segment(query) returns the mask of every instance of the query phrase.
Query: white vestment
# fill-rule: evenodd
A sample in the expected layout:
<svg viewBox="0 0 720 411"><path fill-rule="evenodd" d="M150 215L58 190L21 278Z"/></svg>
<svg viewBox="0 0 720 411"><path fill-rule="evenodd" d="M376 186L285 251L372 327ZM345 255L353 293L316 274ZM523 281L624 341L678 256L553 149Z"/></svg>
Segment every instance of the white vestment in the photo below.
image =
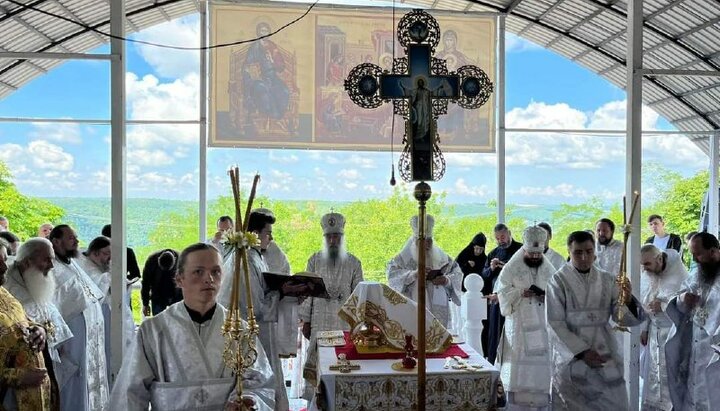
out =
<svg viewBox="0 0 720 411"><path fill-rule="evenodd" d="M324 257L322 252L317 252L309 258L306 271L314 273L323 278L330 299L317 298L311 297L307 298L300 307L299 317L302 321L311 323L311 336L303 371L303 377L309 381L306 387L307 396L314 391L317 380L316 368L317 364L317 333L321 331L342 330L349 330L349 325L338 316L341 307L352 293L355 288L363 279L363 275L361 263L356 257L348 253L340 260L334 261Z"/></svg>
<svg viewBox="0 0 720 411"><path fill-rule="evenodd" d="M555 271L559 270L563 265L567 263L567 259L560 254L556 251L548 247L548 250L544 252L545 257L549 260L550 264L554 267Z"/></svg>
<svg viewBox="0 0 720 411"><path fill-rule="evenodd" d="M292 304L289 309L279 310L278 315L278 330L286 330L282 333L278 333L278 355L283 358L294 357L297 355L298 340L298 305ZM262 254L270 272L280 274L291 275L291 270L288 258L275 242L271 241L266 249Z"/></svg>
<svg viewBox="0 0 720 411"><path fill-rule="evenodd" d="M72 258L68 265L56 257L53 270L56 281L56 290L54 296L54 302L74 336L60 347L61 364L55 369L61 398L61 410L101 410L106 409L109 393L106 367L105 338L105 327L101 305L104 295L91 279Z"/></svg>
<svg viewBox="0 0 720 411"><path fill-rule="evenodd" d="M22 305L27 315L30 320L45 327L47 343L50 356L54 363L60 363L60 358L58 352L58 346L73 337L72 333L52 300L38 303L31 295L28 290L27 286L16 265L12 264L8 269L6 283L2 286L15 297Z"/></svg>
<svg viewBox="0 0 720 411"><path fill-rule="evenodd" d="M501 313L505 318L504 331L495 363L500 365L500 375L506 392L513 394L507 409L537 409L550 406L550 397L551 360L548 339L544 296L523 297L522 293L533 285L545 291L548 282L556 270L545 256L541 265L534 269L525 264L523 252L517 252L502 269L495 284L494 291L498 297Z"/></svg>
<svg viewBox="0 0 720 411"><path fill-rule="evenodd" d="M688 291L701 296L700 304L691 311L676 297L671 300L665 312L674 324L666 341L665 349L669 388L674 411L708 411L717 410L720 405L720 390L717 385L720 380L720 352L711 345L720 346L720 277L716 278L712 286L701 285L697 277L691 277L683 288L683 292Z"/></svg>
<svg viewBox="0 0 720 411"><path fill-rule="evenodd" d="M610 318L625 326L639 325L644 319L644 313L638 301L633 297L630 304L634 305L636 316L625 306L621 307L623 319L619 320L616 307L619 292L613 275L594 266L588 273L579 273L570 262L558 270L548 283L546 294L546 304L549 337L553 358L552 393L553 410L574 410L621 411L629 409L628 399L623 372L623 366L614 335L609 323ZM583 360L575 357L590 349L610 358L601 368L590 368Z"/></svg>
<svg viewBox="0 0 720 411"><path fill-rule="evenodd" d="M102 302L106 334L106 344L108 355L108 361L109 363L110 333L110 324L111 320L110 316L111 298L110 285L111 277L110 272L104 270L89 258L80 253L77 263L95 283L104 295ZM124 326L124 335L125 347L127 350L134 339L135 325L129 303L130 293L129 289L125 296L126 300L122 305L123 320Z"/></svg>
<svg viewBox="0 0 720 411"><path fill-rule="evenodd" d="M596 260L596 265L602 270L606 271L615 276L619 273L621 256L622 258L623 242L613 239L606 245L601 245L598 241L595 248Z"/></svg>
<svg viewBox="0 0 720 411"><path fill-rule="evenodd" d="M182 300L172 305L156 316L149 318L140 325L135 342L126 356L112 392L110 410L133 411L148 410L149 404L153 411L208 410L223 410L228 401L235 400L235 375L226 365L223 358L225 340L221 331L228 311L218 304L211 319L201 324L192 320ZM243 381L243 395L253 397L257 411L272 411L274 407L273 377L270 365L262 347L256 338L258 357L250 369L245 371Z"/></svg>
<svg viewBox="0 0 720 411"><path fill-rule="evenodd" d="M263 272L268 272L268 268L258 247L247 250L250 284L254 314L259 326L259 337L271 365L275 380L275 411L285 411L289 410L289 405L279 353L278 340L278 333L294 332L288 328L279 330L278 325L279 311L292 310L293 305L297 305L297 298L287 298L280 299L279 291L270 291L264 281ZM234 270L235 252L227 258L223 268L223 278L218 297L218 303L226 307L230 306ZM246 289L243 270L241 268L239 290L239 307L242 318L247 319Z"/></svg>
<svg viewBox="0 0 720 411"><path fill-rule="evenodd" d="M442 269L443 274L448 280L447 285L433 285L430 281L426 281L426 306L430 311L441 323L444 327L449 328L451 322L449 301L459 306L462 286L464 276L460 267L451 257L434 245L426 254L428 262L426 266L429 269ZM417 302L417 274L418 264L410 247L416 247L416 240L412 237L406 244L405 248L389 262L387 269L388 285L398 292Z"/></svg>
<svg viewBox="0 0 720 411"><path fill-rule="evenodd" d="M644 379L642 397L642 406L644 410L656 410L669 411L673 408L669 392L665 354L665 343L673 323L665 312L668 304L672 298L678 295L688 274L679 254L674 250L664 250L667 256L664 270L657 275L644 273L648 280L649 285L648 290L642 295L642 302L649 320L645 329L649 333L646 348L648 370ZM647 306L655 300L660 301L662 311L654 314Z"/></svg>

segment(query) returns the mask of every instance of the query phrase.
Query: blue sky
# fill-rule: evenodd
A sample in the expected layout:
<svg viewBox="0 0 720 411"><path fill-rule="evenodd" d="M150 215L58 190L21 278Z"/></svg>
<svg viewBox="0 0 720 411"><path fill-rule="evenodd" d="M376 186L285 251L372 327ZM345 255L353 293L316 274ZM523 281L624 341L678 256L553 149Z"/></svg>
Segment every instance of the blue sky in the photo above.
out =
<svg viewBox="0 0 720 411"><path fill-rule="evenodd" d="M507 40L507 126L515 128L624 129L625 92L579 65L508 33ZM522 204L549 204L582 202L593 196L618 202L624 191L624 140L619 137L593 137L534 133L507 135L507 201ZM237 149L209 149L208 165L210 198L229 191L225 171L231 164L240 164L245 176L257 170L262 174L261 194L281 199L355 200L370 197L384 197L389 193L390 153L290 150ZM19 189L36 196L78 196L105 197L109 195L109 126L26 123L0 123L0 158L11 166ZM198 158L198 127L194 125L128 126L128 189L130 197L197 199ZM180 52L128 44L128 114L130 119L198 119L198 52ZM0 102L0 117L49 117L93 119L109 119L109 63L99 61L71 61L39 77ZM442 181L433 184L434 191L447 191L450 203L485 202L496 198L495 154L445 154L449 169ZM688 175L706 167L706 156L683 136L646 137L643 158ZM198 18L196 14L147 29L133 37L168 44L198 45ZM644 129L672 129L671 125L649 109L644 110Z"/></svg>

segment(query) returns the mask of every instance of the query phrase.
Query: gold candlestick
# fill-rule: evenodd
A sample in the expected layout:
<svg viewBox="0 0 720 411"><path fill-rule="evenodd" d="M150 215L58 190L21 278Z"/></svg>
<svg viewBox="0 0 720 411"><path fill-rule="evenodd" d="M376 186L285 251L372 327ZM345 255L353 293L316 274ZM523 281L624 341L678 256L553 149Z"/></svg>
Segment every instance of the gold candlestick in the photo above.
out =
<svg viewBox="0 0 720 411"><path fill-rule="evenodd" d="M628 242L631 232L631 225L633 217L635 213L639 198L639 193L634 192L634 197L629 219L626 212L627 205L625 196L623 199L623 217L624 221L623 230L624 240L623 249L621 255L620 268L616 278L616 283L619 290L618 299L616 303L616 310L618 323L613 329L620 331L629 332L628 328L620 324L624 316L623 306L627 305L632 295L626 292L629 281L626 271L626 259Z"/></svg>
<svg viewBox="0 0 720 411"><path fill-rule="evenodd" d="M241 410L249 410L242 401L242 378L245 370L249 368L256 362L258 354L256 343L256 338L259 333L259 328L255 319L249 280L249 268L247 250L251 247L260 244L255 234L246 232L251 206L254 199L257 184L259 180L259 175L255 176L247 207L244 222L241 210L239 172L238 168L234 167L229 172L234 199L236 223L235 232L227 236L227 242L234 250L233 281L231 291L231 299L228 314L222 328L225 339L223 358L227 366L235 373L236 381L236 402L240 404ZM245 270L244 281L246 296L247 322L243 321L239 305L241 272L241 268Z"/></svg>

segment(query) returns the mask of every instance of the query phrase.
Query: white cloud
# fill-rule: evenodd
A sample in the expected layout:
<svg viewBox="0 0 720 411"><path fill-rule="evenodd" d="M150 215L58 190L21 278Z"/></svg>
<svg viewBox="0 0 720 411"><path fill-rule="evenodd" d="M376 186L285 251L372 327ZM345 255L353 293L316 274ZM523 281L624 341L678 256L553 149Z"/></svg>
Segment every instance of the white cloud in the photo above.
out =
<svg viewBox="0 0 720 411"><path fill-rule="evenodd" d="M338 176L345 179L354 180L358 179L362 176L361 175L358 170L354 169L343 169L338 172Z"/></svg>
<svg viewBox="0 0 720 411"><path fill-rule="evenodd" d="M510 190L510 193L531 197L539 196L546 197L553 197L572 198L576 197L583 198L588 198L588 193L586 189L575 187L574 185L566 183L561 183L554 186L534 187L536 186L523 186L516 190Z"/></svg>
<svg viewBox="0 0 720 411"><path fill-rule="evenodd" d="M358 187L358 184L354 182L346 182L343 184L345 188L352 190Z"/></svg>
<svg viewBox="0 0 720 411"><path fill-rule="evenodd" d="M273 178L274 176L274 179L284 180L288 180L292 179L292 174L290 173L284 172L274 169L272 169L270 173Z"/></svg>
<svg viewBox="0 0 720 411"><path fill-rule="evenodd" d="M468 196L475 197L486 197L489 193L489 189L487 185L472 186L468 185L464 178L458 178L453 185L448 191L458 195Z"/></svg>
<svg viewBox="0 0 720 411"><path fill-rule="evenodd" d="M536 44L514 34L506 31L505 40L505 45L506 53L518 53L522 52L529 51L543 50L544 48Z"/></svg>
<svg viewBox="0 0 720 411"><path fill-rule="evenodd" d="M142 58L155 69L158 74L164 77L182 77L190 73L199 74L199 51L176 50L138 44L137 49ZM147 28L136 34L135 39L168 45L191 47L199 47L199 20L198 16L194 16L174 20L158 25Z"/></svg>
<svg viewBox="0 0 720 411"><path fill-rule="evenodd" d="M166 152L162 150L151 150L140 149L136 150L130 150L128 153L128 163L149 167L160 167L170 165L175 162L174 158Z"/></svg>
<svg viewBox="0 0 720 411"><path fill-rule="evenodd" d="M34 139L39 140L53 141L63 143L68 143L77 144L82 143L80 126L78 124L68 123L32 123L34 130L29 132L29 136Z"/></svg>
<svg viewBox="0 0 720 411"><path fill-rule="evenodd" d="M12 143L0 145L0 159L7 164L18 185L36 188L43 188L44 192L61 191L75 187L74 181L81 177L77 173L72 171L74 166L74 157L59 146L43 140L30 141L27 146ZM52 184L47 183L52 179Z"/></svg>
<svg viewBox="0 0 720 411"><path fill-rule="evenodd" d="M359 166L362 168L376 168L375 161L370 158L361 156L357 154L352 154L348 160L347 159L348 163Z"/></svg>
<svg viewBox="0 0 720 411"><path fill-rule="evenodd" d="M299 160L299 156L292 154L281 154L273 150L269 150L269 160L272 162L283 163L288 164L297 163Z"/></svg>

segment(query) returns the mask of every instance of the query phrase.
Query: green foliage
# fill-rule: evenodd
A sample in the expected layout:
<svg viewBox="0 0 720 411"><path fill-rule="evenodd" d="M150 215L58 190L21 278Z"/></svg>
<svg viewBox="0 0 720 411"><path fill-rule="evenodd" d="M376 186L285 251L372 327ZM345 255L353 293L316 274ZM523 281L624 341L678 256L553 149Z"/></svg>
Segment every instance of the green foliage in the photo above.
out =
<svg viewBox="0 0 720 411"><path fill-rule="evenodd" d="M686 178L678 178L661 193L659 201L651 207L648 207L647 212L643 216L643 224L645 224L646 218L651 214L658 214L662 216L666 224L666 231L680 235L681 237L691 231L697 230L699 222L704 194L707 192L709 184L709 171L701 171L693 176Z"/></svg>
<svg viewBox="0 0 720 411"><path fill-rule="evenodd" d="M64 210L56 205L48 201L39 199L21 194L11 180L12 176L10 171L4 163L0 160L0 215L8 218L10 225L10 230L17 235L23 240L36 236L40 225L48 222L57 224L64 215Z"/></svg>
<svg viewBox="0 0 720 411"><path fill-rule="evenodd" d="M623 222L623 215L619 203L612 205L608 211L607 205L597 198L594 198L585 203L573 205L567 204L562 204L559 209L553 212L550 223L553 230L553 237L550 244L551 247L562 255L567 256L566 238L574 231L590 229L594 231L597 220L601 218L610 218L616 225L616 233L615 237L618 238L619 232L618 228Z"/></svg>

